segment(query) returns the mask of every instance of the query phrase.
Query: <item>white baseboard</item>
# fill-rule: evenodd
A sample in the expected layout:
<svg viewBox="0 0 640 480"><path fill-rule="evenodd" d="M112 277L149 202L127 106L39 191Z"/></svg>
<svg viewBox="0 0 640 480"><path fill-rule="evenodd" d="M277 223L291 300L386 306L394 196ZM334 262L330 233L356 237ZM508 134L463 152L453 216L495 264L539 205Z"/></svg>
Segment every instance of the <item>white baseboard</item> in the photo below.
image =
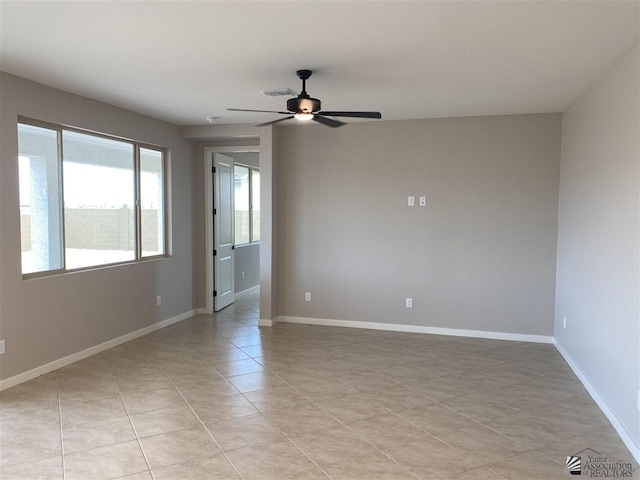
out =
<svg viewBox="0 0 640 480"><path fill-rule="evenodd" d="M206 308L199 308L195 310L194 309L194 313L200 315L208 315L209 313Z"/></svg>
<svg viewBox="0 0 640 480"><path fill-rule="evenodd" d="M571 356L554 338L553 343L556 348L582 383L598 406L608 419L637 462L640 463L640 446L636 444L632 437L619 420L616 415L609 407L604 399L575 362Z"/></svg>
<svg viewBox="0 0 640 480"><path fill-rule="evenodd" d="M303 317L281 316L276 320L285 323L294 323L316 325L369 329L402 332L469 337L539 343L552 343L554 337L539 335L484 331L456 329L437 327L421 326L357 321Z"/></svg>
<svg viewBox="0 0 640 480"><path fill-rule="evenodd" d="M240 295L249 293L260 289L260 284L254 286L239 292L237 292L233 295L236 297L237 297Z"/></svg>
<svg viewBox="0 0 640 480"><path fill-rule="evenodd" d="M39 376L50 372L124 343L139 337L181 321L191 317L195 314L195 309L148 326L89 348L27 371L0 381L0 391L4 390L38 377Z"/></svg>
<svg viewBox="0 0 640 480"><path fill-rule="evenodd" d="M264 319L260 318L258 324L258 326L268 327L272 327L279 322L281 317L275 317L277 318L269 319Z"/></svg>

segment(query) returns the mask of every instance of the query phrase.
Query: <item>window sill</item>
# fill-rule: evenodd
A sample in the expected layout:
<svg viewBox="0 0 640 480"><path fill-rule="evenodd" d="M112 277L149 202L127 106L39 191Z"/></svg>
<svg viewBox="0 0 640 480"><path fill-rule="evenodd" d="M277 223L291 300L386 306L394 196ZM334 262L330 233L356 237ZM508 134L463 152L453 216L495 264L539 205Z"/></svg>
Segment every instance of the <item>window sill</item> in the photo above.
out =
<svg viewBox="0 0 640 480"><path fill-rule="evenodd" d="M171 254L163 254L165 255L160 255L145 257L141 259L93 266L85 267L81 267L74 269L65 269L51 270L43 272L37 272L22 274L22 280L32 280L80 273L89 272L117 267L136 265L160 260L170 258Z"/></svg>

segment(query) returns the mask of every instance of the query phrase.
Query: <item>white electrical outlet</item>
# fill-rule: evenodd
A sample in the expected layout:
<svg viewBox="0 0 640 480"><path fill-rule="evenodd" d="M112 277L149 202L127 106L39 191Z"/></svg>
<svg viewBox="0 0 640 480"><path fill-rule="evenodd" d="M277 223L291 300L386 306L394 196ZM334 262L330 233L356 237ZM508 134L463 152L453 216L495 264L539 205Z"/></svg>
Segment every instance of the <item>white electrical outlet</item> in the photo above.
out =
<svg viewBox="0 0 640 480"><path fill-rule="evenodd" d="M406 298L405 301L405 305L408 309L412 308L412 298Z"/></svg>
<svg viewBox="0 0 640 480"><path fill-rule="evenodd" d="M413 196L408 196L408 206L414 206L415 204L415 197Z"/></svg>
<svg viewBox="0 0 640 480"><path fill-rule="evenodd" d="M245 277L245 272L241 272L241 279L244 279Z"/></svg>
<svg viewBox="0 0 640 480"><path fill-rule="evenodd" d="M157 300L156 301L158 306L161 305L161 296L157 296Z"/></svg>
<svg viewBox="0 0 640 480"><path fill-rule="evenodd" d="M311 300L311 294L310 292L306 292L305 295L305 300L306 302L310 302Z"/></svg>
<svg viewBox="0 0 640 480"><path fill-rule="evenodd" d="M567 316L563 317L563 328L565 328L566 330L567 325L567 321L566 317Z"/></svg>
<svg viewBox="0 0 640 480"><path fill-rule="evenodd" d="M1 340L0 341L0 355L5 353L5 340L3 339Z"/></svg>
<svg viewBox="0 0 640 480"><path fill-rule="evenodd" d="M419 205L422 206L426 206L426 196L420 196L419 199Z"/></svg>

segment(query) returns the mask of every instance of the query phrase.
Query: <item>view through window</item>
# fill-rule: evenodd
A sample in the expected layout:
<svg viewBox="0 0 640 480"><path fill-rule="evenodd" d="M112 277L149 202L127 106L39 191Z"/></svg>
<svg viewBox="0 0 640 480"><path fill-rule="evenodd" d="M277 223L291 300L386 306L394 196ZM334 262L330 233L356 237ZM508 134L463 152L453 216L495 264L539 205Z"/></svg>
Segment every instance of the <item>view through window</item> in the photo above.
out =
<svg viewBox="0 0 640 480"><path fill-rule="evenodd" d="M236 164L234 167L234 191L235 233L235 245L241 245L260 241L260 173L256 168Z"/></svg>

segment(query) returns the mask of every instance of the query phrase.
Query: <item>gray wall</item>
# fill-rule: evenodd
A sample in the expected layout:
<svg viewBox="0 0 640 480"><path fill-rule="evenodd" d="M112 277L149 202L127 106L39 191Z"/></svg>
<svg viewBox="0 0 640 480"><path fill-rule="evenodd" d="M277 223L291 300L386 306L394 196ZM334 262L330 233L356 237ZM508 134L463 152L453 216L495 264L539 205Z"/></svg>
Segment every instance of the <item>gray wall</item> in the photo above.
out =
<svg viewBox="0 0 640 480"><path fill-rule="evenodd" d="M640 417L635 403L640 381L639 282L639 157L638 134L640 130L639 105L639 50L637 45L566 111L563 117L563 128L560 190L555 337L561 348L569 354L624 426L638 447L640 443ZM563 317L567 317L567 328L563 327Z"/></svg>
<svg viewBox="0 0 640 480"><path fill-rule="evenodd" d="M282 127L279 143L279 195L280 315L545 335L553 334L561 114L543 114L405 121L354 123L337 130L317 125ZM407 207L407 195L428 196L427 207ZM405 297L413 297L413 309L405 309ZM312 302L304 302L305 291L312 292Z"/></svg>
<svg viewBox="0 0 640 480"><path fill-rule="evenodd" d="M234 284L235 294L240 293L246 290L259 285L260 279L260 243L254 243L236 247L234 255ZM241 277L244 271L244 279Z"/></svg>
<svg viewBox="0 0 640 480"><path fill-rule="evenodd" d="M0 224L2 229L0 237L0 338L6 339L6 354L0 357L0 378L4 379L168 318L190 311L194 308L194 273L193 252L195 247L193 231L195 214L194 153L192 144L182 139L177 126L6 74L0 74ZM16 122L18 114L56 123L66 124L167 147L171 150L171 164L172 254L170 258L116 267L28 280L22 280L20 261L20 217L18 185L17 138ZM156 295L162 295L162 306L156 306Z"/></svg>

